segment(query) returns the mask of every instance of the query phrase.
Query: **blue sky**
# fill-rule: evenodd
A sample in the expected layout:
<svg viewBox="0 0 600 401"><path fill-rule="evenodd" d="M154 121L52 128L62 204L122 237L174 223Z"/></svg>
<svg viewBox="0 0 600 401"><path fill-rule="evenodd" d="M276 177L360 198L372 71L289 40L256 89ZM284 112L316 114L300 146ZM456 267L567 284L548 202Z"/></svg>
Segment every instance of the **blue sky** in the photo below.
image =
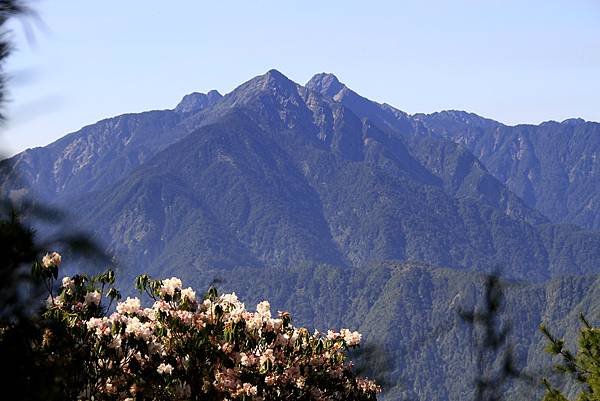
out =
<svg viewBox="0 0 600 401"><path fill-rule="evenodd" d="M36 41L29 43L22 22L13 23L13 35L18 49L5 67L12 76L8 125L4 126L0 144L8 154L30 147L41 146L97 120L123 113L174 107L185 93L215 89L225 93L252 77L275 67L296 82L305 83L315 72L333 72L350 87L373 100L386 102L409 113L456 109L468 110L512 125L578 117L600 121L600 0L541 1L483 0L427 1L310 1L225 1L85 1L41 0L33 3L43 24L30 21Z"/></svg>

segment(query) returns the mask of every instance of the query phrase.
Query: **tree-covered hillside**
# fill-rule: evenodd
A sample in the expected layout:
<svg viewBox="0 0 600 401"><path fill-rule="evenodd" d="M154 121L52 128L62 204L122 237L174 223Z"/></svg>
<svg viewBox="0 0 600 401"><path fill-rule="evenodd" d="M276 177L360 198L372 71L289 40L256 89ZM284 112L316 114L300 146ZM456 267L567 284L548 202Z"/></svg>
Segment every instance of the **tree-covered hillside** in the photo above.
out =
<svg viewBox="0 0 600 401"><path fill-rule="evenodd" d="M465 146L484 164L491 173L525 201L527 205L536 209L555 222L566 222L576 224L586 228L596 230L600 228L600 160L600 124L579 119L570 119L562 122L548 121L536 126L532 125L507 126L469 113L454 111L446 111L427 115L418 115L414 117L435 133Z"/></svg>
<svg viewBox="0 0 600 401"><path fill-rule="evenodd" d="M484 296L486 276L416 263L384 263L357 270L323 265L308 265L284 270L272 268L250 269L235 269L229 272L214 270L196 278L198 289L219 278L219 286L227 291L235 291L241 299L251 305L266 295L272 302L273 308L281 310L294 309L296 322L323 330L329 327L350 327L363 333L367 350L367 372L383 380L386 391L383 395L386 400L457 400L472 399L478 374L477 360L478 346L476 340L482 337L481 328L475 329L462 319L460 313L468 310L485 311ZM504 306L498 315L501 322L510 324L512 328L507 340L512 344L516 368L534 380L512 380L504 389L497 389L508 399L521 400L542 399L545 388L540 380L545 377L556 379L552 370L552 359L544 350L548 342L539 330L540 324L550 325L556 334L575 340L579 329L579 314L584 313L597 323L600 280L594 276L556 278L542 284L533 284L520 281L502 281L502 289L505 297ZM503 353L486 354L485 371L498 369Z"/></svg>

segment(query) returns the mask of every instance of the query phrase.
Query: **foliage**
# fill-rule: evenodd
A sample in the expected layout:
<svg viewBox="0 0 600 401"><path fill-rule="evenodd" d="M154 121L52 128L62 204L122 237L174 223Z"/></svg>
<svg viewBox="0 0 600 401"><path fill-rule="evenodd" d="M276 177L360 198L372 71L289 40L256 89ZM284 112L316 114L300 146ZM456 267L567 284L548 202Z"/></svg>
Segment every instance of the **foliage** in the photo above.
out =
<svg viewBox="0 0 600 401"><path fill-rule="evenodd" d="M9 19L26 14L30 14L31 12L25 2L20 0L1 0L0 3L0 106L3 106L6 99L6 76L4 72L4 63L12 49L11 44L7 37L8 33L5 28ZM0 121L4 120L5 117L3 112L0 108Z"/></svg>
<svg viewBox="0 0 600 401"><path fill-rule="evenodd" d="M114 288L115 276L111 270L96 276L77 275L57 281L61 256L52 252L33 265L33 275L44 282L49 294L42 312L43 319L37 327L37 335L32 337L31 352L42 369L53 374L53 392L65 399L112 400L117 399L180 400L221 400L225 399L256 400L371 400L380 389L373 381L355 376L345 353L359 345L361 334L344 329L339 332L329 331L325 334L294 327L288 312L280 312L277 318L272 318L269 302L258 303L256 312L247 311L234 293L220 295L212 287L203 299L197 299L192 288L183 288L179 279L154 280L144 274L136 279L136 287L154 301L151 307L143 308L139 298L129 298L116 304L116 310L109 314L113 302L119 300L121 294ZM0 344L11 331L11 324L4 322Z"/></svg>
<svg viewBox="0 0 600 401"><path fill-rule="evenodd" d="M553 355L560 356L562 362L554 366L556 370L568 376L580 385L581 389L577 398L580 401L596 401L600 400L600 328L591 326L582 314L581 317L583 325L580 333L577 352L573 353L565 347L565 340L553 336L544 324L539 328L548 340L548 344L546 350ZM547 388L547 392L543 401L568 401L567 397L559 390L554 388L546 379L544 382Z"/></svg>
<svg viewBox="0 0 600 401"><path fill-rule="evenodd" d="M508 341L511 328L508 324L502 325L499 320L504 302L504 297L502 285L497 275L490 275L486 277L484 311L462 311L461 316L465 321L474 326L480 326L483 332L483 338L477 343L477 363L479 370L476 382L476 390L475 399L481 401L498 401L502 399L503 388L509 380L520 377L520 373L515 367L512 346ZM495 371L483 365L487 353L500 354L501 367Z"/></svg>

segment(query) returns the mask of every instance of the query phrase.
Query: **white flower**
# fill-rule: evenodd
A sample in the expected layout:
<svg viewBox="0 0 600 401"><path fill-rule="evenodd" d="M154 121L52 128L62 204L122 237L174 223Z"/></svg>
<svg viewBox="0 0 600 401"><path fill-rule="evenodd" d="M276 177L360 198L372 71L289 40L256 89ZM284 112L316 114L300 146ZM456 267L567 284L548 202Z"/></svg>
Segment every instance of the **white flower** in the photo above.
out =
<svg viewBox="0 0 600 401"><path fill-rule="evenodd" d="M361 334L355 331L356 332L349 332L351 331L347 329L343 329L339 331L341 335L348 346L354 346L359 345L359 344L361 340Z"/></svg>
<svg viewBox="0 0 600 401"><path fill-rule="evenodd" d="M194 302L196 298L195 299L196 295L195 292L190 288L188 286L188 288L181 290L181 295L182 299L186 300L190 302Z"/></svg>
<svg viewBox="0 0 600 401"><path fill-rule="evenodd" d="M257 313L262 317L267 318L271 318L270 305L268 301L262 301L264 302L260 302L257 306Z"/></svg>
<svg viewBox="0 0 600 401"><path fill-rule="evenodd" d="M340 337L340 334L331 330L328 330L327 333L327 338L330 340L334 340Z"/></svg>
<svg viewBox="0 0 600 401"><path fill-rule="evenodd" d="M70 278L70 277L67 276L62 279L62 287L67 288L65 289L73 290L75 287L75 280Z"/></svg>
<svg viewBox="0 0 600 401"><path fill-rule="evenodd" d="M128 320L126 325L125 332L128 334L132 334L136 337L140 338L147 341L152 335L153 330L152 329L152 323L148 322L143 324L138 317L133 317Z"/></svg>
<svg viewBox="0 0 600 401"><path fill-rule="evenodd" d="M160 374L172 374L173 368L170 364L166 364L162 363L158 366L157 371Z"/></svg>
<svg viewBox="0 0 600 401"><path fill-rule="evenodd" d="M165 279L161 281L162 285L160 291L160 295L163 296L168 295L173 296L176 289L177 290L181 290L182 283L181 280L175 277L170 278L172 279Z"/></svg>
<svg viewBox="0 0 600 401"><path fill-rule="evenodd" d="M106 335L110 334L110 326L107 317L101 318L97 318L91 317L86 323L88 330L95 330L96 335L99 336Z"/></svg>
<svg viewBox="0 0 600 401"><path fill-rule="evenodd" d="M171 309L170 304L162 300L158 300L153 304L152 309L154 311L160 311L165 312L170 310Z"/></svg>
<svg viewBox="0 0 600 401"><path fill-rule="evenodd" d="M118 313L123 314L129 313L133 313L137 312L141 308L141 304L139 299L138 298L134 298L126 297L128 298L124 301L119 303L116 308Z"/></svg>
<svg viewBox="0 0 600 401"><path fill-rule="evenodd" d="M137 334L142 328L142 324L138 317L134 317L130 319L127 322L125 330L126 333L129 334L137 335Z"/></svg>
<svg viewBox="0 0 600 401"><path fill-rule="evenodd" d="M153 327L152 323L148 322L147 322L143 324L142 325L136 334L139 337L146 341L148 341L151 337L153 333Z"/></svg>
<svg viewBox="0 0 600 401"><path fill-rule="evenodd" d="M88 292L85 296L85 300L84 302L86 306L88 306L92 304L97 305L100 303L101 295L99 291L95 291L91 292Z"/></svg>
<svg viewBox="0 0 600 401"><path fill-rule="evenodd" d="M238 306L240 303L238 298L234 291L233 293L229 294L223 294L219 297L223 303L228 304L234 306Z"/></svg>
<svg viewBox="0 0 600 401"><path fill-rule="evenodd" d="M47 253L42 259L42 264L44 268L49 268L53 266L54 266L58 267L61 263L61 256L58 252L53 252L49 254Z"/></svg>

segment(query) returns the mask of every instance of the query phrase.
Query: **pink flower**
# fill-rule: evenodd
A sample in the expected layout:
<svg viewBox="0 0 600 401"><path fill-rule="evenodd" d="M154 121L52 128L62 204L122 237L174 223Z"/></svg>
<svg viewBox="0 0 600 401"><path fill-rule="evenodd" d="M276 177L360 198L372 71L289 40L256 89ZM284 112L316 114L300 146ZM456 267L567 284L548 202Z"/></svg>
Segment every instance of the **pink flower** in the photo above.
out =
<svg viewBox="0 0 600 401"><path fill-rule="evenodd" d="M173 371L173 367L169 364L166 364L162 363L158 366L157 371L158 373L163 375L166 374L171 375Z"/></svg>
<svg viewBox="0 0 600 401"><path fill-rule="evenodd" d="M131 313L135 313L140 310L141 306L140 300L138 298L134 298L126 297L128 298L124 301L119 303L116 308L118 313L123 314Z"/></svg>
<svg viewBox="0 0 600 401"><path fill-rule="evenodd" d="M244 383L242 387L242 390L244 394L249 395L256 395L258 390L256 386L253 386L249 383Z"/></svg>
<svg viewBox="0 0 600 401"><path fill-rule="evenodd" d="M181 280L175 277L170 278L172 279L168 279L162 280L162 285L160 289L160 295L164 297L166 295L174 296L175 290L181 290L182 283Z"/></svg>
<svg viewBox="0 0 600 401"><path fill-rule="evenodd" d="M47 269L54 266L58 267L61 263L61 256L58 252L53 252L49 254L47 253L42 259L42 263L43 267Z"/></svg>
<svg viewBox="0 0 600 401"><path fill-rule="evenodd" d="M89 306L93 304L97 306L100 303L101 295L99 291L95 291L91 292L88 292L85 296L85 300L84 302L86 306Z"/></svg>

